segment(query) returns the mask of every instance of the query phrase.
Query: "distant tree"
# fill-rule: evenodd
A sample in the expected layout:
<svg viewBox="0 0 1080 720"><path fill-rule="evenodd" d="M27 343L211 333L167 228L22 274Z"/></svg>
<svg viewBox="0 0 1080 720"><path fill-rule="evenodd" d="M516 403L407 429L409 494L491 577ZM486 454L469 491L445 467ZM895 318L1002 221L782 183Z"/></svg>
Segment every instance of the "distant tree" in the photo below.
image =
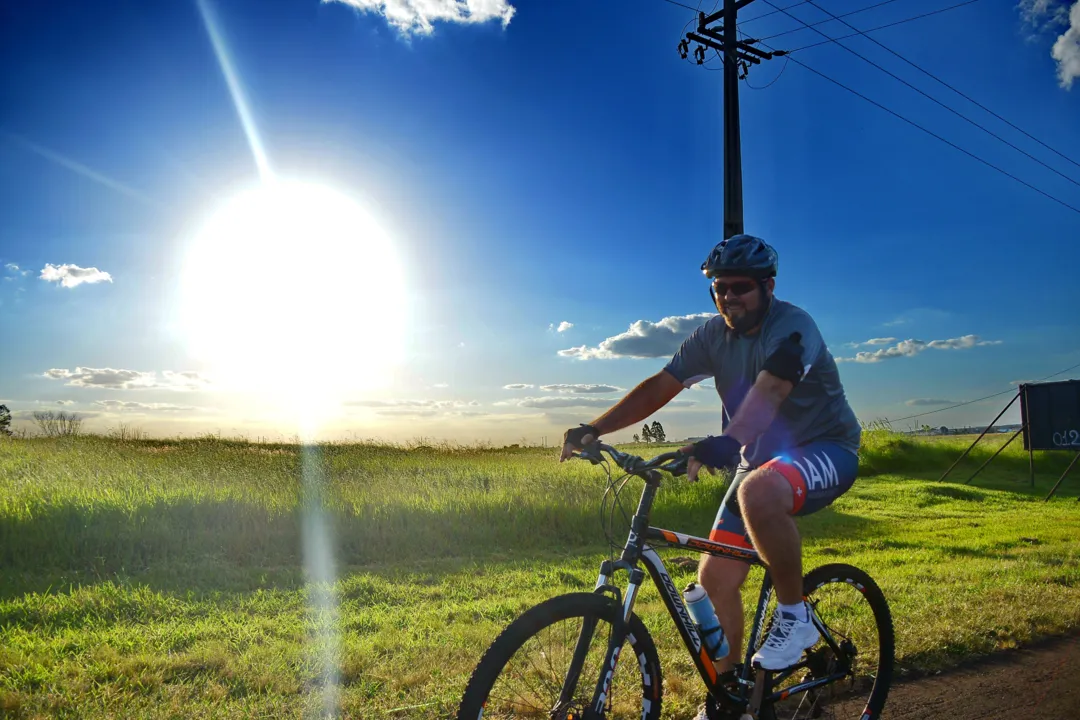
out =
<svg viewBox="0 0 1080 720"><path fill-rule="evenodd" d="M639 443L640 441L640 437L638 434L634 434L633 437L633 442L635 443Z"/></svg>
<svg viewBox="0 0 1080 720"><path fill-rule="evenodd" d="M658 442L664 442L666 438L662 425L657 421L653 421L651 428L651 433L653 438Z"/></svg>
<svg viewBox="0 0 1080 720"><path fill-rule="evenodd" d="M83 419L75 413L67 413L63 411L56 413L49 411L35 411L32 418L42 433L48 437L56 437L75 436L80 435Z"/></svg>
<svg viewBox="0 0 1080 720"><path fill-rule="evenodd" d="M948 427L946 426L941 426L939 429L941 434L948 434Z"/></svg>
<svg viewBox="0 0 1080 720"><path fill-rule="evenodd" d="M0 404L0 436L11 436L12 434L10 427L12 416L10 411L6 405Z"/></svg>
<svg viewBox="0 0 1080 720"><path fill-rule="evenodd" d="M648 424L643 425L641 436L645 443L649 443L653 440L652 432Z"/></svg>

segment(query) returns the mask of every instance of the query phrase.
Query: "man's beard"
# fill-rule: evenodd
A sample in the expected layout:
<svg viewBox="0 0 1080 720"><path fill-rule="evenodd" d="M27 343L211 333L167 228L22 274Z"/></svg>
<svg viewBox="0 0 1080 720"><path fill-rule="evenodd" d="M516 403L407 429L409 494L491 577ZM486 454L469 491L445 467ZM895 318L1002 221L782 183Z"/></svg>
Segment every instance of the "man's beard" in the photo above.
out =
<svg viewBox="0 0 1080 720"><path fill-rule="evenodd" d="M758 324L761 318L761 308L751 313L746 311L738 317L734 317L726 311L721 311L721 315L723 316L728 327L737 333L741 334L751 330Z"/></svg>
<svg viewBox="0 0 1080 720"><path fill-rule="evenodd" d="M747 311L745 304L735 303L723 308L718 306L718 310L729 328L738 334L743 334L754 329L761 322L768 307L767 298L759 297L759 307L753 311ZM743 312L737 317L730 314L731 308L740 308Z"/></svg>

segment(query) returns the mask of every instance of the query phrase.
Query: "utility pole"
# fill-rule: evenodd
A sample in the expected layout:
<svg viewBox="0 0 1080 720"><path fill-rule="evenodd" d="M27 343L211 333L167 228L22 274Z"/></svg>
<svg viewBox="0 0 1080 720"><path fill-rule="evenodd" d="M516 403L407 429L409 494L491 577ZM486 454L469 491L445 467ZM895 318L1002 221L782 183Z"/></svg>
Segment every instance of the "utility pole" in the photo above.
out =
<svg viewBox="0 0 1080 720"><path fill-rule="evenodd" d="M704 64L706 55L705 47L715 50L723 60L724 198L724 239L744 232L743 219L742 175L738 81L747 77L750 65L759 65L762 60L785 55L785 51L766 52L754 46L758 40L750 39L739 41L737 33L737 12L755 0L724 0L724 9L707 15L699 11L696 32L688 32L679 45L680 56L685 59L689 50L688 40L699 43L694 52L698 65Z"/></svg>

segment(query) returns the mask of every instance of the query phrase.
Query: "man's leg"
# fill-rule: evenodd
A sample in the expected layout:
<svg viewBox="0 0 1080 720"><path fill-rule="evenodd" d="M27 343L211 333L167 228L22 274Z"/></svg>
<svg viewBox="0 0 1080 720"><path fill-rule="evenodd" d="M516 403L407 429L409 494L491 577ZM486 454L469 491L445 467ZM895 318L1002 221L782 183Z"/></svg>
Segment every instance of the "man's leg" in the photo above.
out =
<svg viewBox="0 0 1080 720"><path fill-rule="evenodd" d="M740 561L706 554L702 556L699 566L698 581L709 595L730 647L728 655L714 664L719 672L725 672L742 660L742 647L744 627L743 605L740 591L750 570L750 565ZM750 539L746 532L743 521L737 513L736 499L742 482L747 478L750 470L742 467L735 475L719 508L709 538L714 541L742 548L752 549Z"/></svg>
<svg viewBox="0 0 1080 720"><path fill-rule="evenodd" d="M747 563L731 559L708 555L703 555L699 566L698 581L708 594L712 602L721 626L728 640L730 648L728 655L713 664L719 672L726 672L742 659L742 649L744 622L743 606L740 590L748 574L750 567Z"/></svg>
<svg viewBox="0 0 1080 720"><path fill-rule="evenodd" d="M778 601L783 604L794 605L802 601L802 582L801 539L792 514L794 507L794 494L791 484L779 472L766 468L759 468L751 473L741 485L738 497L743 519L755 547L769 568Z"/></svg>
<svg viewBox="0 0 1080 720"><path fill-rule="evenodd" d="M753 543L767 565L775 587L778 604L769 636L751 661L770 670L778 670L795 664L805 650L818 641L819 633L809 620L808 609L802 599L801 541L793 516L812 513L828 505L850 488L857 473L858 460L856 455L833 444L824 442L809 444L773 459L748 475L740 487L738 495L739 507Z"/></svg>

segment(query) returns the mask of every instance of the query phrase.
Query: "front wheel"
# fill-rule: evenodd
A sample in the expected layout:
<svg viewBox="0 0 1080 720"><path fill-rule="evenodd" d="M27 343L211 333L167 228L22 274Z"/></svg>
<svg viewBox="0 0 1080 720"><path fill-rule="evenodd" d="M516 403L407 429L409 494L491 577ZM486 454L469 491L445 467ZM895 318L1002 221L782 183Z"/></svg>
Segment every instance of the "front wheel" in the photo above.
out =
<svg viewBox="0 0 1080 720"><path fill-rule="evenodd" d="M609 639L622 610L610 597L591 593L572 593L552 598L530 609L510 624L494 641L472 673L459 707L458 720L480 720L484 718L542 718L554 720L578 720L591 705L595 687L603 672ZM662 681L658 656L651 637L638 617L631 614L626 639L622 646L604 705L604 717L619 719L659 720L661 708Z"/></svg>

